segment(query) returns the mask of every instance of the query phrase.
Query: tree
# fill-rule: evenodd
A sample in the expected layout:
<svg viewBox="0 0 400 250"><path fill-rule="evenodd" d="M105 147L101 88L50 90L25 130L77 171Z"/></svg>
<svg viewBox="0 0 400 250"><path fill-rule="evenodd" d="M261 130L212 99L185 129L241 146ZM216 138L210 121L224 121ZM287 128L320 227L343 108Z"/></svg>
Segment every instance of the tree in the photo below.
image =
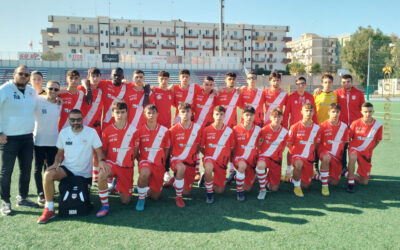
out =
<svg viewBox="0 0 400 250"><path fill-rule="evenodd" d="M392 67L393 71L392 75L390 76L393 78L400 78L400 38L396 38L398 37L394 35L392 36L391 53L391 59L387 60L387 64Z"/></svg>
<svg viewBox="0 0 400 250"><path fill-rule="evenodd" d="M42 60L47 61L62 61L63 59L63 54L61 53L56 53L52 51L49 51L41 54L43 55L41 56Z"/></svg>
<svg viewBox="0 0 400 250"><path fill-rule="evenodd" d="M313 63L311 67L311 73L315 73L316 74L321 73L321 65L318 63Z"/></svg>
<svg viewBox="0 0 400 250"><path fill-rule="evenodd" d="M390 49L391 38L383 34L379 29L375 30L369 26L368 28L359 27L357 31L351 36L351 40L343 47L341 55L341 60L347 63L351 72L356 75L359 80L365 85L367 82L369 38L371 38L370 73L370 84L373 85L377 84L378 80L383 77L382 70L386 63L391 58Z"/></svg>
<svg viewBox="0 0 400 250"><path fill-rule="evenodd" d="M293 61L292 63L288 64L288 68L291 75L302 74L303 74L307 71L305 70L306 66L304 64L297 61Z"/></svg>

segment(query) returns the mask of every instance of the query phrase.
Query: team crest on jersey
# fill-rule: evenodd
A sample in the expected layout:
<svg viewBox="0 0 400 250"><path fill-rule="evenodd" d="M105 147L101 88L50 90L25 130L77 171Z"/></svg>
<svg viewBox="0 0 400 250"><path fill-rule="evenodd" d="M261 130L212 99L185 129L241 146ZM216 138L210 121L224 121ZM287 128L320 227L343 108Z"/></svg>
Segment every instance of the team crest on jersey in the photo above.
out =
<svg viewBox="0 0 400 250"><path fill-rule="evenodd" d="M42 108L42 114L47 114L47 109L46 108Z"/></svg>
<svg viewBox="0 0 400 250"><path fill-rule="evenodd" d="M298 101L296 100L295 99L294 104L298 104Z"/></svg>
<svg viewBox="0 0 400 250"><path fill-rule="evenodd" d="M14 99L20 99L20 97L15 91L14 94Z"/></svg>
<svg viewBox="0 0 400 250"><path fill-rule="evenodd" d="M263 142L263 138L260 138L259 141L261 144Z"/></svg>
<svg viewBox="0 0 400 250"><path fill-rule="evenodd" d="M70 111L68 109L64 109L64 112L67 113Z"/></svg>
<svg viewBox="0 0 400 250"><path fill-rule="evenodd" d="M207 145L211 148L212 146L213 148L213 144L212 144Z"/></svg>
<svg viewBox="0 0 400 250"><path fill-rule="evenodd" d="M352 95L352 100L355 100L356 98L356 96L354 95Z"/></svg>
<svg viewBox="0 0 400 250"><path fill-rule="evenodd" d="M112 148L113 153L114 152L117 152L117 149L116 148Z"/></svg>
<svg viewBox="0 0 400 250"><path fill-rule="evenodd" d="M172 98L170 94L168 97L169 97L169 100L173 99Z"/></svg>
<svg viewBox="0 0 400 250"><path fill-rule="evenodd" d="M137 108L139 106L134 104L132 106L133 108Z"/></svg>
<svg viewBox="0 0 400 250"><path fill-rule="evenodd" d="M71 139L69 138L68 138L65 144L71 146L73 144Z"/></svg>
<svg viewBox="0 0 400 250"><path fill-rule="evenodd" d="M110 98L113 96L111 94L107 94L107 97Z"/></svg>
<svg viewBox="0 0 400 250"><path fill-rule="evenodd" d="M179 147L184 147L184 144L179 144Z"/></svg>
<svg viewBox="0 0 400 250"><path fill-rule="evenodd" d="M156 97L159 101L160 99L161 101L162 97L161 95L157 95Z"/></svg>
<svg viewBox="0 0 400 250"><path fill-rule="evenodd" d="M328 140L328 144L333 144L333 141L332 140Z"/></svg>

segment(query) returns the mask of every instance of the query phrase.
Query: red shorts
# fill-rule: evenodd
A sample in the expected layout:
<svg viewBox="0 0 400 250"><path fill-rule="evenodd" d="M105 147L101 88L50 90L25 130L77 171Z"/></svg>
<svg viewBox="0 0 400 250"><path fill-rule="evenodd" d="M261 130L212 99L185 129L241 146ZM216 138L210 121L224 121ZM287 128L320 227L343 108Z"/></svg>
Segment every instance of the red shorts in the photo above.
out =
<svg viewBox="0 0 400 250"><path fill-rule="evenodd" d="M267 167L267 169L269 169L267 176L267 180L270 184L275 186L279 186L280 182L281 174L281 163L279 163L269 158L264 156L260 156L259 159L259 161L264 161Z"/></svg>
<svg viewBox="0 0 400 250"><path fill-rule="evenodd" d="M204 165L208 162L212 164L214 166L213 169L214 174L213 179L214 184L221 187L225 187L226 175L226 166L223 166L219 164L214 160L210 158L205 158L207 157L203 158L203 163Z"/></svg>
<svg viewBox="0 0 400 250"><path fill-rule="evenodd" d="M192 190L193 185L196 173L195 174L195 169L194 165L189 165L184 162L180 160L174 160L172 161L171 162L171 168L175 174L176 172L176 165L180 163L183 163L185 166L186 167L184 177L184 188L190 191Z"/></svg>
<svg viewBox="0 0 400 250"><path fill-rule="evenodd" d="M149 188L158 193L162 193L163 182L163 178L165 170L165 167L162 165L156 165L147 161L141 161L139 164L139 173L142 168L147 168L149 169L151 173L150 172L149 185L148 183Z"/></svg>
<svg viewBox="0 0 400 250"><path fill-rule="evenodd" d="M123 167L118 166L118 165L107 162L107 164L112 167L111 168L112 177L116 177L117 179L116 190L120 192L121 193L128 194L132 194L133 180L133 168Z"/></svg>
<svg viewBox="0 0 400 250"><path fill-rule="evenodd" d="M358 165L357 172L358 175L367 179L371 178L370 177L371 170L372 166L371 162L371 158L370 156L366 156L355 150L351 148L349 150L349 154L353 152L357 153L357 161Z"/></svg>
<svg viewBox="0 0 400 250"><path fill-rule="evenodd" d="M293 165L296 160L301 160L303 163L303 165L301 173L301 181L305 183L306 184L311 184L311 183L313 176L313 162L308 161L308 160L298 156L294 156L293 158L292 156L292 163Z"/></svg>
<svg viewBox="0 0 400 250"><path fill-rule="evenodd" d="M245 176L244 185L251 187L254 184L255 180L255 164L250 164L246 159L245 161L244 159L239 157L235 157L233 163L235 168L238 169L238 165L239 161L244 160L247 166L246 165Z"/></svg>
<svg viewBox="0 0 400 250"><path fill-rule="evenodd" d="M319 157L322 162L323 155L330 155L331 158L329 166L329 177L333 178L340 181L342 169L342 162L338 159L332 156L328 151L325 151L320 153Z"/></svg>

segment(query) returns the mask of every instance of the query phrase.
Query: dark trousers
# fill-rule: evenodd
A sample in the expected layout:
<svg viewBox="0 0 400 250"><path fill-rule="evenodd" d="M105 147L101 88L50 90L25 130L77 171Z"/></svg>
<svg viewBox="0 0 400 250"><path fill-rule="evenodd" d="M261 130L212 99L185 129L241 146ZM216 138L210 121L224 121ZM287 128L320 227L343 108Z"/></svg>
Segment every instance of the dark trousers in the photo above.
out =
<svg viewBox="0 0 400 250"><path fill-rule="evenodd" d="M34 176L37 189L37 193L38 195L43 192L42 170L44 170L49 166L51 166L54 162L58 149L54 146L34 146L35 157L35 161ZM46 160L46 165L45 163Z"/></svg>
<svg viewBox="0 0 400 250"><path fill-rule="evenodd" d="M349 144L347 142L346 144L345 142L344 147L342 158L342 169L347 169L347 153Z"/></svg>
<svg viewBox="0 0 400 250"><path fill-rule="evenodd" d="M1 162L0 181L0 193L2 201L10 202L10 190L12 173L14 168L16 158L18 158L18 162L20 170L19 181L19 194L22 198L26 198L28 195L33 155L33 134L25 134L27 135L11 136L7 136L7 144L0 144L0 158Z"/></svg>
<svg viewBox="0 0 400 250"><path fill-rule="evenodd" d="M170 169L170 154L168 154L166 158L165 167L165 172L168 172Z"/></svg>

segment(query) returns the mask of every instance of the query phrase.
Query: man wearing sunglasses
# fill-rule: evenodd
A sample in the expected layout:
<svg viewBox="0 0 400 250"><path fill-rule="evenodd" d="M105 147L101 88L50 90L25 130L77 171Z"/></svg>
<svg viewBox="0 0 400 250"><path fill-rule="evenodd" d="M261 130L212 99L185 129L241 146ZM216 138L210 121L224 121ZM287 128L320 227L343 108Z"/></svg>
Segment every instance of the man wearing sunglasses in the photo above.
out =
<svg viewBox="0 0 400 250"><path fill-rule="evenodd" d="M81 176L87 179L89 185L91 183L93 151L95 151L99 161L99 168L107 168L101 148L102 144L98 135L95 129L83 125L83 116L81 111L77 109L72 109L69 114L68 119L70 126L62 129L58 137L56 145L58 150L54 163L45 171L43 185L45 197L45 207L41 217L39 218L38 223L41 224L47 223L51 219L55 217L54 200L54 181L60 181L68 176Z"/></svg>
<svg viewBox="0 0 400 250"><path fill-rule="evenodd" d="M57 103L57 97L60 90L60 84L56 81L51 80L47 82L45 92L47 96L38 96L37 104L35 110L35 128L33 133L34 137L35 166L34 171L34 176L37 189L38 199L38 203L43 205L45 201L42 180L42 169L52 165L58 150L57 151L56 143L58 135L58 122L61 112L62 106Z"/></svg>
<svg viewBox="0 0 400 250"><path fill-rule="evenodd" d="M34 112L37 96L36 92L31 86L27 85L30 75L29 69L24 65L20 65L15 69L12 80L4 84L0 88L0 160L1 164L0 181L0 191L2 203L1 212L3 216L11 215L10 190L12 174L16 158L18 158L20 171L19 180L19 194L17 197L17 206L30 207L37 207L38 205L27 198L28 194L33 154L33 137L32 133L34 129Z"/></svg>

